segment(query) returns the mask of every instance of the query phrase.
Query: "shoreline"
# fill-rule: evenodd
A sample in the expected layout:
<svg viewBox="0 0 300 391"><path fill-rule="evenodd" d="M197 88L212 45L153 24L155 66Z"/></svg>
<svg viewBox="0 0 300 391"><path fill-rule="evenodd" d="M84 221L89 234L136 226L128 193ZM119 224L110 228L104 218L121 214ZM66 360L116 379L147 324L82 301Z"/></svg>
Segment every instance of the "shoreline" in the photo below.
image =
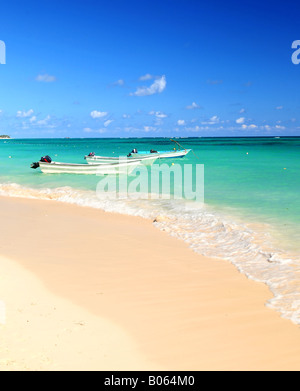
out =
<svg viewBox="0 0 300 391"><path fill-rule="evenodd" d="M94 322L110 322L123 332L132 350L127 356L128 348L119 350L113 342L107 348L113 357L119 357L119 370L136 370L138 361L143 369L184 370L300 370L300 328L282 317L264 304L273 296L264 284L249 280L227 261L205 257L195 253L184 242L170 236L154 227L152 222L142 218L109 213L92 208L47 201L4 197L0 196L1 212L0 261L1 269L12 263L16 274L21 276L24 270L24 293L33 289L28 273L32 273L42 284L35 290L34 297L41 291L43 298L55 296L59 302L64 303L66 319L75 307L92 317ZM1 369L1 363L9 353L9 357L17 357L22 348L22 342L17 346L10 341L4 349L0 347L0 370L14 370L14 365L7 364ZM88 367L87 362L92 362L72 353L68 345L61 343L70 368ZM11 306L17 306L18 297L9 292L8 286L1 289L1 294L9 298ZM113 369L113 360L99 360L98 370ZM83 357L100 358L101 352L96 352L87 346ZM53 355L52 364L44 365L47 370L57 369L56 360L60 363L59 356ZM17 332L8 320L4 328L7 336ZM40 351L41 338L37 337L36 353ZM41 330L47 329L47 318L41 322ZM30 306L26 317L33 316ZM12 282L14 272L6 278ZM19 325L21 334L23 325ZM50 333L58 332L55 328ZM37 361L42 358L37 354Z"/></svg>

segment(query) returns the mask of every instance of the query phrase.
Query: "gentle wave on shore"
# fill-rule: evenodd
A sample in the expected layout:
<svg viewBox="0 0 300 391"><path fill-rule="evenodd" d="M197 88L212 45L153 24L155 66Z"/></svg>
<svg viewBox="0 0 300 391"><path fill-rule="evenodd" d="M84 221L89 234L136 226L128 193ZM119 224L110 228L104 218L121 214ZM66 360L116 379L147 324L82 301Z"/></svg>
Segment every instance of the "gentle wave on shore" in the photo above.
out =
<svg viewBox="0 0 300 391"><path fill-rule="evenodd" d="M208 205L198 204L191 201L178 200L114 199L99 199L94 191L89 190L76 190L69 187L35 189L12 183L0 185L0 195L5 196L50 200L101 209L105 211L143 217L154 221L155 226L173 236L188 243L193 250L203 255L225 259L231 262L244 274L249 278L267 284L274 296L267 304L281 313L283 317L290 319L296 324L300 324L300 297L299 276L300 263L296 252L288 252L276 247L269 232L273 228L264 223L248 224L237 218Z"/></svg>

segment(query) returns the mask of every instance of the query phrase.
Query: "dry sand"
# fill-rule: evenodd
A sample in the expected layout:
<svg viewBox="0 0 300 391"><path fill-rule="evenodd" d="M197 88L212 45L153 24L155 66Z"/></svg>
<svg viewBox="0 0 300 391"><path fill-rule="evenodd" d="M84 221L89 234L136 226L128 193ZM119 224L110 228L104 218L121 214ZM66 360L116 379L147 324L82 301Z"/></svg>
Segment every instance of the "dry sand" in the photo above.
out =
<svg viewBox="0 0 300 391"><path fill-rule="evenodd" d="M250 281L228 262L204 257L195 253L184 243L155 228L150 220L107 213L98 210L57 203L53 201L28 200L0 197L0 300L5 304L6 318L2 325L0 311L0 370L218 370L300 370L300 328L264 305L272 295L265 285Z"/></svg>

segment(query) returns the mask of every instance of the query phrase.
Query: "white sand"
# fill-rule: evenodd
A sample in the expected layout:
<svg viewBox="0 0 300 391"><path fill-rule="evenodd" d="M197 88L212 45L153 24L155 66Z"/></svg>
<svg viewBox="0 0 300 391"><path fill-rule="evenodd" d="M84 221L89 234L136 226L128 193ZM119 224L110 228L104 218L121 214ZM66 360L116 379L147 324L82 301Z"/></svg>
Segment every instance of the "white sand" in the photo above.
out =
<svg viewBox="0 0 300 391"><path fill-rule="evenodd" d="M0 299L3 304L0 309L0 333L1 337L0 350L0 371L22 371L101 370L133 370L162 369L147 360L138 350L136 342L120 327L111 321L92 314L87 310L49 292L37 277L13 261L0 256Z"/></svg>
<svg viewBox="0 0 300 391"><path fill-rule="evenodd" d="M6 305L6 324L1 326L0 365L1 370L151 370L155 369L176 370L300 370L300 328L265 306L266 301L272 297L266 286L249 280L238 272L229 262L198 256L182 242L156 229L150 221L132 217L110 214L96 210L46 201L0 198L0 298Z"/></svg>

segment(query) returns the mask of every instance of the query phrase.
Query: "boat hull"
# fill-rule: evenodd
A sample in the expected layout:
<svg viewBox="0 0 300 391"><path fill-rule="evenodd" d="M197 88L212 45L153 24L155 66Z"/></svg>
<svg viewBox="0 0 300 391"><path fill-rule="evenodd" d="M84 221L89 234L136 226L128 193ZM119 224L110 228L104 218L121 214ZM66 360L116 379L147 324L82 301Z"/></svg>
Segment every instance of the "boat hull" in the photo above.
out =
<svg viewBox="0 0 300 391"><path fill-rule="evenodd" d="M173 151L165 151L154 153L147 152L143 152L133 153L132 156L136 158L138 157L141 158L146 157L150 155L157 156L157 158L161 159L170 158L180 158L185 156L192 150L188 149L185 149L187 150Z"/></svg>
<svg viewBox="0 0 300 391"><path fill-rule="evenodd" d="M41 162L39 164L41 171L46 174L72 174L95 175L105 175L110 174L112 175L125 174L129 175L140 163L140 161L135 161L133 162L120 163L102 164L73 164L54 162L49 163Z"/></svg>
<svg viewBox="0 0 300 391"><path fill-rule="evenodd" d="M124 160L131 163L133 162L137 162L146 166L151 166L158 158L158 156L151 156L147 155L149 156L141 157L111 157L95 156L91 157L89 156L85 156L85 160L86 160L88 164L103 164L116 163L124 161Z"/></svg>
<svg viewBox="0 0 300 391"><path fill-rule="evenodd" d="M127 159L131 161L140 160L142 164L147 165L151 165L156 159L175 158L181 158L187 155L191 151L189 148L188 150L176 151L171 151L152 153L148 152L134 153ZM119 161L119 157L92 156L90 156L84 156L88 164L106 163L109 162Z"/></svg>

